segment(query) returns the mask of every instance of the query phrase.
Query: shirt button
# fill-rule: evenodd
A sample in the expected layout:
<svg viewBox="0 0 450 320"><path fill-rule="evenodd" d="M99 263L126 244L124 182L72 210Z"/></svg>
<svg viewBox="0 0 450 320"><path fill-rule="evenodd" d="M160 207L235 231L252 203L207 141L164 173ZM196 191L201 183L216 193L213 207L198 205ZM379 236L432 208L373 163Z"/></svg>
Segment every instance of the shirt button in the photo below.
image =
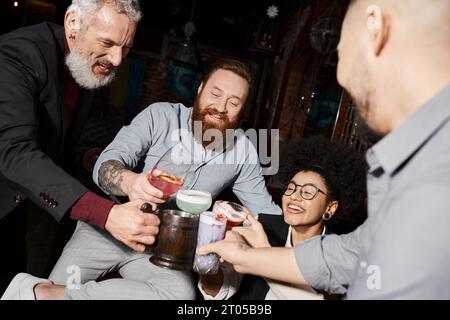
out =
<svg viewBox="0 0 450 320"><path fill-rule="evenodd" d="M20 203L22 200L22 198L20 194L16 194L15 196L15 200L14 198L15 203Z"/></svg>

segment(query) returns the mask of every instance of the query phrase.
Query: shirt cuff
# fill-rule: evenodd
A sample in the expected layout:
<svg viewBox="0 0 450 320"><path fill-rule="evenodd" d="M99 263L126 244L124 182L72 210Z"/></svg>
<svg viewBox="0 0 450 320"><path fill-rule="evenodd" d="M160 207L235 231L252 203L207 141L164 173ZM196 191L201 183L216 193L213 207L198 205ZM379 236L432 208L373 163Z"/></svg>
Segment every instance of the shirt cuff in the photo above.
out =
<svg viewBox="0 0 450 320"><path fill-rule="evenodd" d="M231 265L227 263L224 263L220 265L223 273L223 283L219 291L216 296L209 295L203 290L202 285L200 279L198 283L198 288L205 300L226 300L232 297L236 292L239 286L242 275L236 272Z"/></svg>
<svg viewBox="0 0 450 320"><path fill-rule="evenodd" d="M104 229L110 211L112 207L115 203L109 200L103 198L99 196L92 192L86 192L75 204L72 208L70 212L70 219L82 221L98 227Z"/></svg>
<svg viewBox="0 0 450 320"><path fill-rule="evenodd" d="M202 287L201 281L199 281L198 284L198 288L200 292L203 296L205 300L223 300L227 299L227 294L228 296L229 288L223 284L216 296L212 296L205 292Z"/></svg>

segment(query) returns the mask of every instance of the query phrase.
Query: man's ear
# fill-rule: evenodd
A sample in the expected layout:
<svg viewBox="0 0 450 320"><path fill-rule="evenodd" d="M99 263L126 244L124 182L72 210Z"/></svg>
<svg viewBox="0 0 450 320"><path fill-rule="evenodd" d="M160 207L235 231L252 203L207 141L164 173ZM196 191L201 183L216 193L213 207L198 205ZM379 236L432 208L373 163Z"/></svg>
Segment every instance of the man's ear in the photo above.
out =
<svg viewBox="0 0 450 320"><path fill-rule="evenodd" d="M367 27L370 33L370 39L373 46L374 54L377 56L379 56L384 48L389 39L390 34L391 20L389 15L378 6L374 5L370 5L367 9Z"/></svg>
<svg viewBox="0 0 450 320"><path fill-rule="evenodd" d="M69 43L70 46L72 43L78 35L80 30L80 21L78 13L74 11L67 11L65 15L64 22L64 26L66 38Z"/></svg>
<svg viewBox="0 0 450 320"><path fill-rule="evenodd" d="M201 82L200 86L198 88L197 95L200 94L201 90L202 92L203 86L203 82Z"/></svg>

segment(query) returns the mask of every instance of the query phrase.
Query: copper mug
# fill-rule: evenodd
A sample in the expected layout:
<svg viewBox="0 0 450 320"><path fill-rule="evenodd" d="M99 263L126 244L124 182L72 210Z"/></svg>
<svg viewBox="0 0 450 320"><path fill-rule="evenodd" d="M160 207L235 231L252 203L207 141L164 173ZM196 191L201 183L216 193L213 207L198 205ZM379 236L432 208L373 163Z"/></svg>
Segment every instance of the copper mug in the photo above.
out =
<svg viewBox="0 0 450 320"><path fill-rule="evenodd" d="M177 270L192 270L193 258L195 253L199 221L199 215L176 210L163 210L156 213L159 217L161 221L159 228L159 233L156 240L150 262L161 267Z"/></svg>

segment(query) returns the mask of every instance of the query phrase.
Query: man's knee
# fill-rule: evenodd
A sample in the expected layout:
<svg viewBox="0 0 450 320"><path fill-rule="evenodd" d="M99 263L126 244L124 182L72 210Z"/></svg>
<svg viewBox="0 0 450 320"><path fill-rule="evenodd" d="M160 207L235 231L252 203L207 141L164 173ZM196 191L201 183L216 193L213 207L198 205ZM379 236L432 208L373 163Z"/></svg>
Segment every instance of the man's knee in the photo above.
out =
<svg viewBox="0 0 450 320"><path fill-rule="evenodd" d="M180 289L173 292L173 297L169 298L172 300L195 300L196 298L196 293L194 288L192 285L186 286L186 285L182 287L184 288L178 288Z"/></svg>
<svg viewBox="0 0 450 320"><path fill-rule="evenodd" d="M164 281L160 281L164 279L152 280L148 281L147 284L151 289L153 296L154 300L157 295L157 299L178 300L195 300L196 296L196 293L192 278L185 275L180 274L175 277L171 278L167 277Z"/></svg>

